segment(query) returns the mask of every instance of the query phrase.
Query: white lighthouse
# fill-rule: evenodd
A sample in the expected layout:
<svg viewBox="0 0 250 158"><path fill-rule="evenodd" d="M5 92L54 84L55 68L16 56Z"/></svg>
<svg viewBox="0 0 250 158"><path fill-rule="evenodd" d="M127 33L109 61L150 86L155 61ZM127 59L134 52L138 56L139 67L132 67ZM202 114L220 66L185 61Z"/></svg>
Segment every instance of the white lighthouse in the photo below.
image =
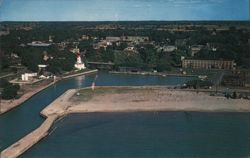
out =
<svg viewBox="0 0 250 158"><path fill-rule="evenodd" d="M86 68L84 63L82 62L80 54L80 49L78 48L76 48L76 53L75 51L77 58L77 60L74 66L75 66L76 69L81 70L85 69Z"/></svg>

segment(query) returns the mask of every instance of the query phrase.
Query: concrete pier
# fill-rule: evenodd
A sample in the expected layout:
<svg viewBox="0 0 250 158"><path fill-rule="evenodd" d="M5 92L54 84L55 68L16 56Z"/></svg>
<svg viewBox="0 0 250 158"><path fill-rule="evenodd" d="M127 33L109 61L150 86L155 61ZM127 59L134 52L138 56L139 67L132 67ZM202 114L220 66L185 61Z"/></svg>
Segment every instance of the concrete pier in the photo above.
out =
<svg viewBox="0 0 250 158"><path fill-rule="evenodd" d="M69 107L67 100L71 97L76 93L76 89L74 89L66 91L63 95L59 97L40 113L47 118L42 124L39 128L36 129L32 132L24 137L14 144L2 151L1 156L1 158L15 158L21 155L22 154L39 141L47 135L49 130L53 124L54 121L58 118L64 115L64 113L67 109L68 105Z"/></svg>
<svg viewBox="0 0 250 158"><path fill-rule="evenodd" d="M0 158L15 158L19 156L29 149L30 148L47 135L49 130L53 124L56 120L57 119L63 116L69 107L71 107L70 103L67 101L78 91L75 89L71 89L67 91L64 94L59 97L43 110L41 113L46 119L41 125L41 126L36 129L15 143L4 150L0 153ZM81 75L98 72L97 71L99 70L93 70L85 72L76 74L68 76L63 78L64 79ZM47 87L50 86L49 84Z"/></svg>
<svg viewBox="0 0 250 158"><path fill-rule="evenodd" d="M50 128L57 119L65 115L73 113L107 112L118 112L141 111L186 111L209 112L250 112L250 101L241 99L227 99L224 97L218 97L210 96L205 92L201 92L177 90L166 87L148 86L138 87L95 87L95 89L91 89L90 87L81 89L71 89L67 91L48 106L40 113L47 118L43 124L38 128L17 142L6 149L1 154L1 158L15 158L21 155L40 140L47 135Z"/></svg>
<svg viewBox="0 0 250 158"><path fill-rule="evenodd" d="M74 77L83 75L93 73L95 73L99 71L96 69L93 70L90 70L85 72L73 74L71 75L63 76L62 79L66 79Z"/></svg>
<svg viewBox="0 0 250 158"><path fill-rule="evenodd" d="M21 155L22 154L31 147L39 141L48 134L48 132L50 128L53 124L53 122L57 119L58 115L50 115L41 126L26 136L3 151L2 150L1 157L2 158L15 158Z"/></svg>

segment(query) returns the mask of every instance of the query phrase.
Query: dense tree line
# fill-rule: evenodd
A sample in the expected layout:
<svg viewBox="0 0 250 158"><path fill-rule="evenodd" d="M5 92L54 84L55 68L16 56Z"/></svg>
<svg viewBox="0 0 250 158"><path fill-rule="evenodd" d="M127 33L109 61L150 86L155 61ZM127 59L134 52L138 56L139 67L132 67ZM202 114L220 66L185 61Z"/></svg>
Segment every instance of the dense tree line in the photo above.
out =
<svg viewBox="0 0 250 158"><path fill-rule="evenodd" d="M20 89L20 86L19 85L15 85L10 83L6 80L4 79L0 79L0 88L4 89L2 91L1 98L4 99L12 99L16 98L18 90Z"/></svg>

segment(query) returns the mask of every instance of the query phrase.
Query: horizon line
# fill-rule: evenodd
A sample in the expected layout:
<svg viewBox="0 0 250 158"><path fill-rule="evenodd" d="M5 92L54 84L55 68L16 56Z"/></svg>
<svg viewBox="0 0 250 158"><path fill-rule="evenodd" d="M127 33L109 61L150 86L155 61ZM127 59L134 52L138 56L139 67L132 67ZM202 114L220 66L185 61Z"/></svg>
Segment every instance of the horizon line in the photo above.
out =
<svg viewBox="0 0 250 158"><path fill-rule="evenodd" d="M55 19L55 21L49 20L48 21L44 20L26 20L28 21L24 20L10 20L0 21L0 23L5 22L250 22L250 20L249 19L246 19L242 20L82 20L84 21L78 20L71 20L73 21L67 20L60 20L56 21Z"/></svg>

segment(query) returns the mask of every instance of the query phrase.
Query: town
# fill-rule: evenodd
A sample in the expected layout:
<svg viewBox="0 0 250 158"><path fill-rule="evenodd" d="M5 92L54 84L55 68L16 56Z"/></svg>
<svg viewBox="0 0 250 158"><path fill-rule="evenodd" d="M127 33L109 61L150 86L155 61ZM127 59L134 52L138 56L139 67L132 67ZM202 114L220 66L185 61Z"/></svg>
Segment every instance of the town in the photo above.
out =
<svg viewBox="0 0 250 158"><path fill-rule="evenodd" d="M239 158L245 158L250 156L250 22L250 0L105 0L0 0L0 158L16 158L20 157L31 158L72 158L84 157L91 158L134 158L199 158L207 157L218 158L226 157Z"/></svg>
<svg viewBox="0 0 250 158"><path fill-rule="evenodd" d="M0 88L2 100L14 100L19 98L30 91L53 82L59 78L84 72L93 69L107 70L113 73L143 74L154 75L198 76L198 79L179 86L182 88L201 88L216 89L220 86L235 89L246 89L250 87L250 28L249 23L245 22L2 22L0 26L1 30L0 34L1 80ZM248 95L239 95L242 97L248 98Z"/></svg>

